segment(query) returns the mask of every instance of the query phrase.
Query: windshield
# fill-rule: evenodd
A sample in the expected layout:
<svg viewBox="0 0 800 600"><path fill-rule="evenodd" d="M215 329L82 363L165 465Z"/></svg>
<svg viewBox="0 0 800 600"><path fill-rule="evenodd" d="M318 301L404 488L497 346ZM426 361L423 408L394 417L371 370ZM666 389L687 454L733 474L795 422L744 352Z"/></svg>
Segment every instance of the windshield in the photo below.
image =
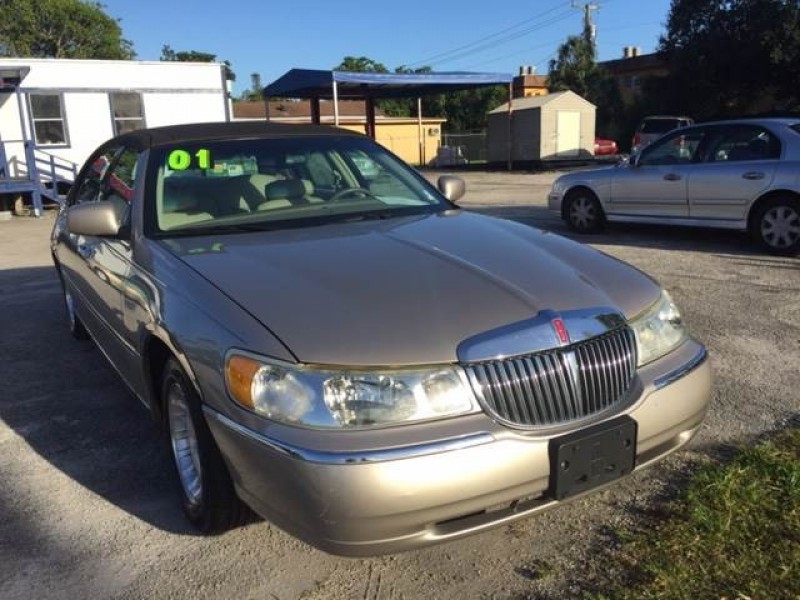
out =
<svg viewBox="0 0 800 600"><path fill-rule="evenodd" d="M665 133L674 129L681 125L681 121L679 119L669 118L664 119L647 119L642 123L641 132L649 134L658 134Z"/></svg>
<svg viewBox="0 0 800 600"><path fill-rule="evenodd" d="M227 230L292 227L363 218L383 218L445 210L453 207L413 170L366 137L343 136L303 136L183 143L154 149L151 156L146 211L150 235L188 235Z"/></svg>

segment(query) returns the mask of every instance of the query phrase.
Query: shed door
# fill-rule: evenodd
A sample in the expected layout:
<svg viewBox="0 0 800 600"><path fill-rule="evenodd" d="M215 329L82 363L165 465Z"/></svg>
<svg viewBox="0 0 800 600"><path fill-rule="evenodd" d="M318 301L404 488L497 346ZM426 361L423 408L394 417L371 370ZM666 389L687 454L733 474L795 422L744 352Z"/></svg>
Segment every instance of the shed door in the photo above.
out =
<svg viewBox="0 0 800 600"><path fill-rule="evenodd" d="M557 156L569 157L578 156L580 152L580 111L556 111L556 152Z"/></svg>

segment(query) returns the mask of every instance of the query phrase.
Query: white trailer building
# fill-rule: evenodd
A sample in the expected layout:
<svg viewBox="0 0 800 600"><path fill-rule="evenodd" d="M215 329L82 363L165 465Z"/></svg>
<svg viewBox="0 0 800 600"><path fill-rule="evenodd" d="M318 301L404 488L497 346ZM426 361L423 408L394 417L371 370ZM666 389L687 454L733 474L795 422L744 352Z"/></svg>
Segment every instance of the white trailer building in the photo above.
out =
<svg viewBox="0 0 800 600"><path fill-rule="evenodd" d="M205 63L9 58L1 58L0 63L0 193L33 193L36 210L42 209L39 194L51 189L53 180L70 180L76 166L81 164L98 145L114 135L135 129L173 124L231 120L224 65L220 63Z"/></svg>

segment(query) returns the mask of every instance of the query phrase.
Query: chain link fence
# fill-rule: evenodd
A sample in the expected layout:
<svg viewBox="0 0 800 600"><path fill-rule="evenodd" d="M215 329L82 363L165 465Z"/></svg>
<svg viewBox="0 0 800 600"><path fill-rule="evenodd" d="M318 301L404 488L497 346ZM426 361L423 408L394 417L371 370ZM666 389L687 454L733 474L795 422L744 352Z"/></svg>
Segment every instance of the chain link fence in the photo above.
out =
<svg viewBox="0 0 800 600"><path fill-rule="evenodd" d="M487 136L485 131L477 133L442 133L442 143L443 147L451 148L450 155L459 159L463 162L470 163L475 163L486 162L488 158Z"/></svg>

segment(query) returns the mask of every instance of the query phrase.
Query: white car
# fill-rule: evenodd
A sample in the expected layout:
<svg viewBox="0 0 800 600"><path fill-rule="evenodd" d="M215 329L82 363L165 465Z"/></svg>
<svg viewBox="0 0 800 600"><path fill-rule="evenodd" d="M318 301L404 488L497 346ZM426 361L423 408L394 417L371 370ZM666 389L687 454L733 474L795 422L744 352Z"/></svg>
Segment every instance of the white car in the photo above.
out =
<svg viewBox="0 0 800 600"><path fill-rule="evenodd" d="M800 250L800 119L765 118L711 122L675 130L654 142L640 153L614 167L572 172L560 176L554 183L548 199L550 209L558 213L573 230L583 233L600 232L607 222L625 222L703 226L747 231L766 248L776 253L797 254Z"/></svg>

